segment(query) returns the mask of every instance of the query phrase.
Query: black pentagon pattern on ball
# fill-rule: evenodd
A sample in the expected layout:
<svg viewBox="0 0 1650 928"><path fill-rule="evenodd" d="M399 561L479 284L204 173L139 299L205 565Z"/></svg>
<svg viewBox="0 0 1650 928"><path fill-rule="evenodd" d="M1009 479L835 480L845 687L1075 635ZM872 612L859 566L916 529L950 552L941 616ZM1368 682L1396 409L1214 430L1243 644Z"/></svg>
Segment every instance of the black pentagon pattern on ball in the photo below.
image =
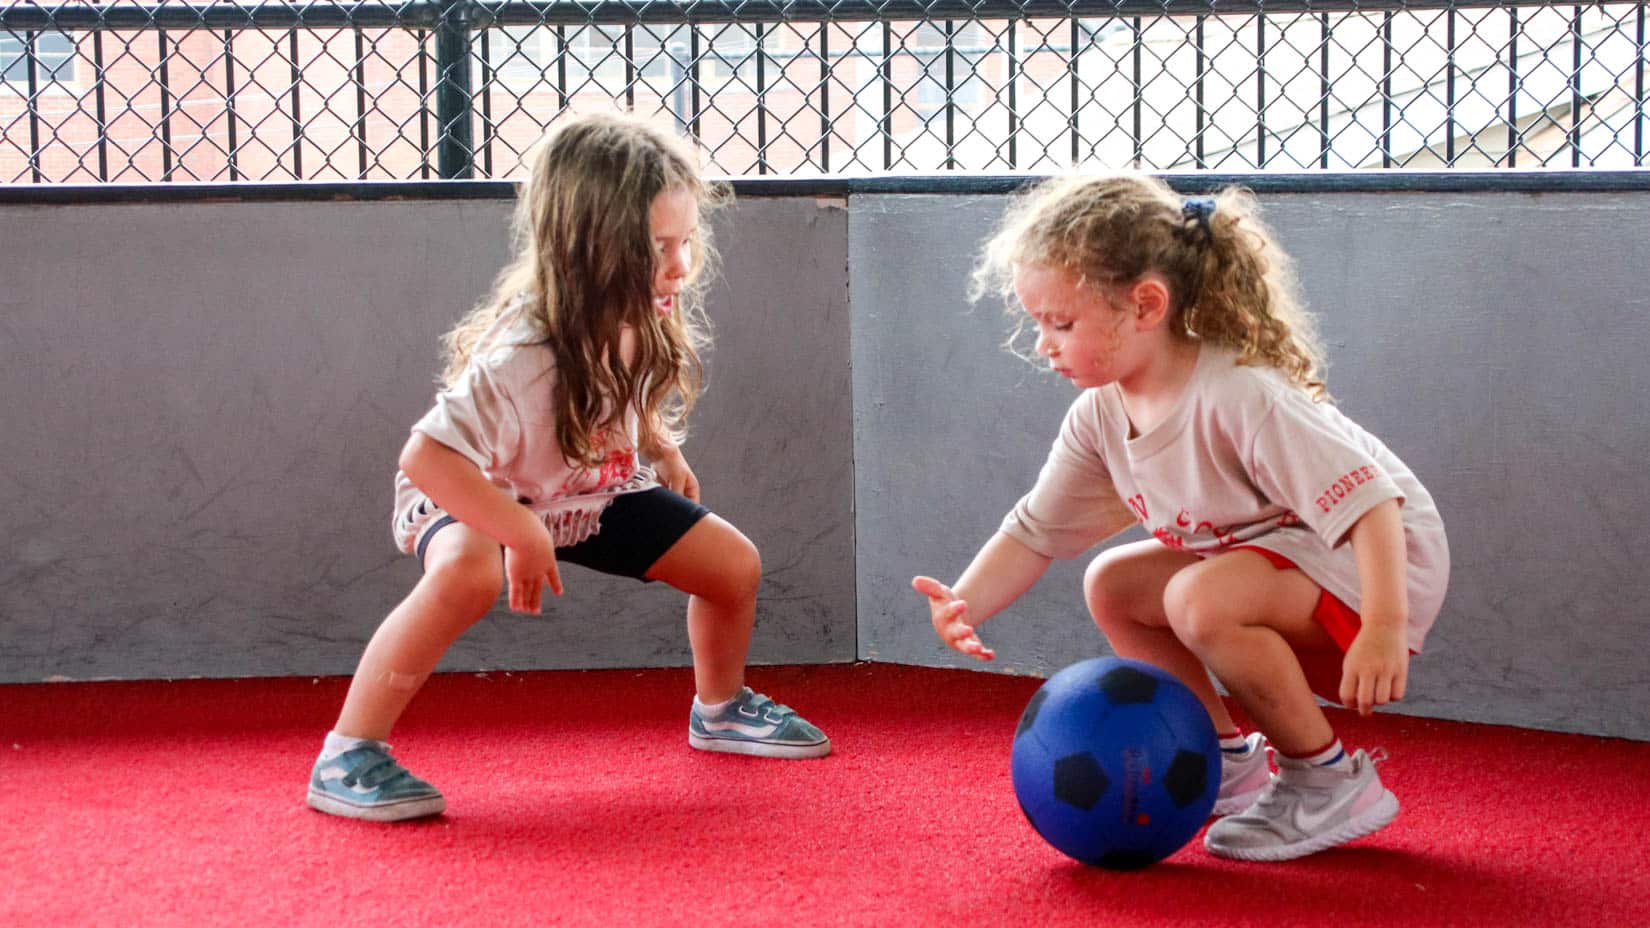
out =
<svg viewBox="0 0 1650 928"><path fill-rule="evenodd" d="M1163 777L1163 786L1177 808L1185 808L1203 796L1208 784L1208 766L1206 756L1197 752L1181 749L1176 754Z"/></svg>
<svg viewBox="0 0 1650 928"><path fill-rule="evenodd" d="M1049 695L1045 690L1039 689L1033 696L1021 716L1016 729L1015 736L1017 738L1031 728L1035 723L1039 710Z"/></svg>
<svg viewBox="0 0 1650 928"><path fill-rule="evenodd" d="M1110 787L1109 779L1096 759L1088 753L1076 753L1060 759L1054 764L1054 797L1062 802L1085 811L1091 810Z"/></svg>
<svg viewBox="0 0 1650 928"><path fill-rule="evenodd" d="M1158 855L1148 850L1130 849L1122 849L1108 852L1093 864L1112 870L1134 870L1144 868L1160 859Z"/></svg>
<svg viewBox="0 0 1650 928"><path fill-rule="evenodd" d="M1111 702L1116 705L1148 704L1155 699L1159 682L1157 678L1133 667L1121 666L1107 672L1099 681L1099 686Z"/></svg>

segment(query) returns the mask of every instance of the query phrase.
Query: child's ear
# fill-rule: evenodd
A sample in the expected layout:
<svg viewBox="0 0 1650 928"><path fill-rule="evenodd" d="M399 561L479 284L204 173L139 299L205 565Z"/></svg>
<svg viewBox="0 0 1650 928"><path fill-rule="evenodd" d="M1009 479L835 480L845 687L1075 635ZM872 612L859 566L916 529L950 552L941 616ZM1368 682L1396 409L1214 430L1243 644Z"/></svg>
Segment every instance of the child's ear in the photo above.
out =
<svg viewBox="0 0 1650 928"><path fill-rule="evenodd" d="M1169 313L1170 299L1167 287L1163 281L1153 276L1148 276L1136 283L1131 291L1131 297L1134 302L1137 328L1141 330L1151 329L1162 323Z"/></svg>

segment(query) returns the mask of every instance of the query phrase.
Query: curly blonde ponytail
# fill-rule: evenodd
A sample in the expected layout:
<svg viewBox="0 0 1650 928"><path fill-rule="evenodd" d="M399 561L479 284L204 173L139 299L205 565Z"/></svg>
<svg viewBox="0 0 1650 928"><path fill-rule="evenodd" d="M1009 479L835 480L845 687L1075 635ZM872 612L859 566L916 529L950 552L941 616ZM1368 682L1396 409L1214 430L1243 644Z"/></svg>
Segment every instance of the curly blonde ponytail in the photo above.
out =
<svg viewBox="0 0 1650 928"><path fill-rule="evenodd" d="M1323 355L1313 318L1301 302L1292 264L1259 217L1259 209L1250 191L1230 186L1212 198L1185 200L1158 179L1136 173L1105 176L1073 176L1044 181L1016 200L984 249L972 275L971 298L993 291L1013 305L1013 266L1032 264L1068 271L1087 283L1108 287L1133 283L1149 272L1163 276L1172 294L1176 324L1185 335L1233 348L1242 364L1276 367L1316 399L1329 399L1322 373Z"/></svg>

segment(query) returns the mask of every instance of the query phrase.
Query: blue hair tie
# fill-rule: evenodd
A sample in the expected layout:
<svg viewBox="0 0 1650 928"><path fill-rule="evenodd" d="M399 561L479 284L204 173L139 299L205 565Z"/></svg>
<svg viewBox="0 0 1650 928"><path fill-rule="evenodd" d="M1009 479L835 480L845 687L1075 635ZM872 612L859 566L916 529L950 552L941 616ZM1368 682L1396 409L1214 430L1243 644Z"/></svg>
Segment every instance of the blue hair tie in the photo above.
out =
<svg viewBox="0 0 1650 928"><path fill-rule="evenodd" d="M1195 219L1199 228L1206 238L1212 236L1211 225L1211 219L1216 209L1216 199L1212 197L1193 197L1185 200L1182 205L1182 218L1189 220Z"/></svg>

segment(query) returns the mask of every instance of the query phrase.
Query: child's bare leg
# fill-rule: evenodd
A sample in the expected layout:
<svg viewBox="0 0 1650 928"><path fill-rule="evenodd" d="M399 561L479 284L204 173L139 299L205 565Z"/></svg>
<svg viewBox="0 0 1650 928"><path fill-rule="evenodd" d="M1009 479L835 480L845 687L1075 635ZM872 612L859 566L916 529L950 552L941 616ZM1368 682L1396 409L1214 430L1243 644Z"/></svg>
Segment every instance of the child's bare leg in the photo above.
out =
<svg viewBox="0 0 1650 928"><path fill-rule="evenodd" d="M455 640L490 610L498 598L503 584L502 561L498 542L460 523L454 523L438 531L430 540L425 553L425 574L412 591L384 620L365 649L334 730L341 735L384 741L416 692Z"/></svg>
<svg viewBox="0 0 1650 928"><path fill-rule="evenodd" d="M1328 633L1312 617L1323 591L1297 569L1278 570L1261 554L1239 550L1213 557L1176 574L1164 594L1172 627L1232 693L1278 751L1278 773L1246 809L1215 822L1205 833L1205 846L1218 857L1270 861L1294 859L1368 835L1390 823L1400 810L1398 800L1382 783L1366 751L1345 752L1314 699L1300 655L1314 661L1336 648Z"/></svg>
<svg viewBox="0 0 1650 928"><path fill-rule="evenodd" d="M1187 685L1204 705L1218 732L1234 732L1237 727L1213 686L1204 663L1175 635L1164 607L1164 590L1175 575L1200 561L1196 556L1172 550L1154 539L1110 548L1094 560L1085 573L1084 588L1088 609L1115 652L1122 657L1144 661L1167 670Z"/></svg>
<svg viewBox="0 0 1650 928"><path fill-rule="evenodd" d="M1281 753L1290 756L1304 756L1334 742L1333 730L1315 700L1295 650L1318 651L1336 648L1326 631L1311 617L1322 590L1299 570L1279 570L1258 553L1240 550L1212 557L1183 569L1170 580L1163 594L1167 617L1176 636L1211 670Z"/></svg>
<svg viewBox="0 0 1650 928"><path fill-rule="evenodd" d="M745 664L753 629L757 593L761 578L761 559L753 544L731 525L714 515L705 515L652 566L647 575L689 593L688 629L693 658L697 696L689 718L689 745L700 750L782 758L822 757L830 753L831 743L821 731L788 707L744 687Z"/></svg>
<svg viewBox="0 0 1650 928"><path fill-rule="evenodd" d="M648 570L648 578L664 582L690 595L687 620L698 698L705 704L721 703L737 694L744 685L745 664L753 629L757 594L761 579L761 559L756 547L732 525L712 513L702 518Z"/></svg>

